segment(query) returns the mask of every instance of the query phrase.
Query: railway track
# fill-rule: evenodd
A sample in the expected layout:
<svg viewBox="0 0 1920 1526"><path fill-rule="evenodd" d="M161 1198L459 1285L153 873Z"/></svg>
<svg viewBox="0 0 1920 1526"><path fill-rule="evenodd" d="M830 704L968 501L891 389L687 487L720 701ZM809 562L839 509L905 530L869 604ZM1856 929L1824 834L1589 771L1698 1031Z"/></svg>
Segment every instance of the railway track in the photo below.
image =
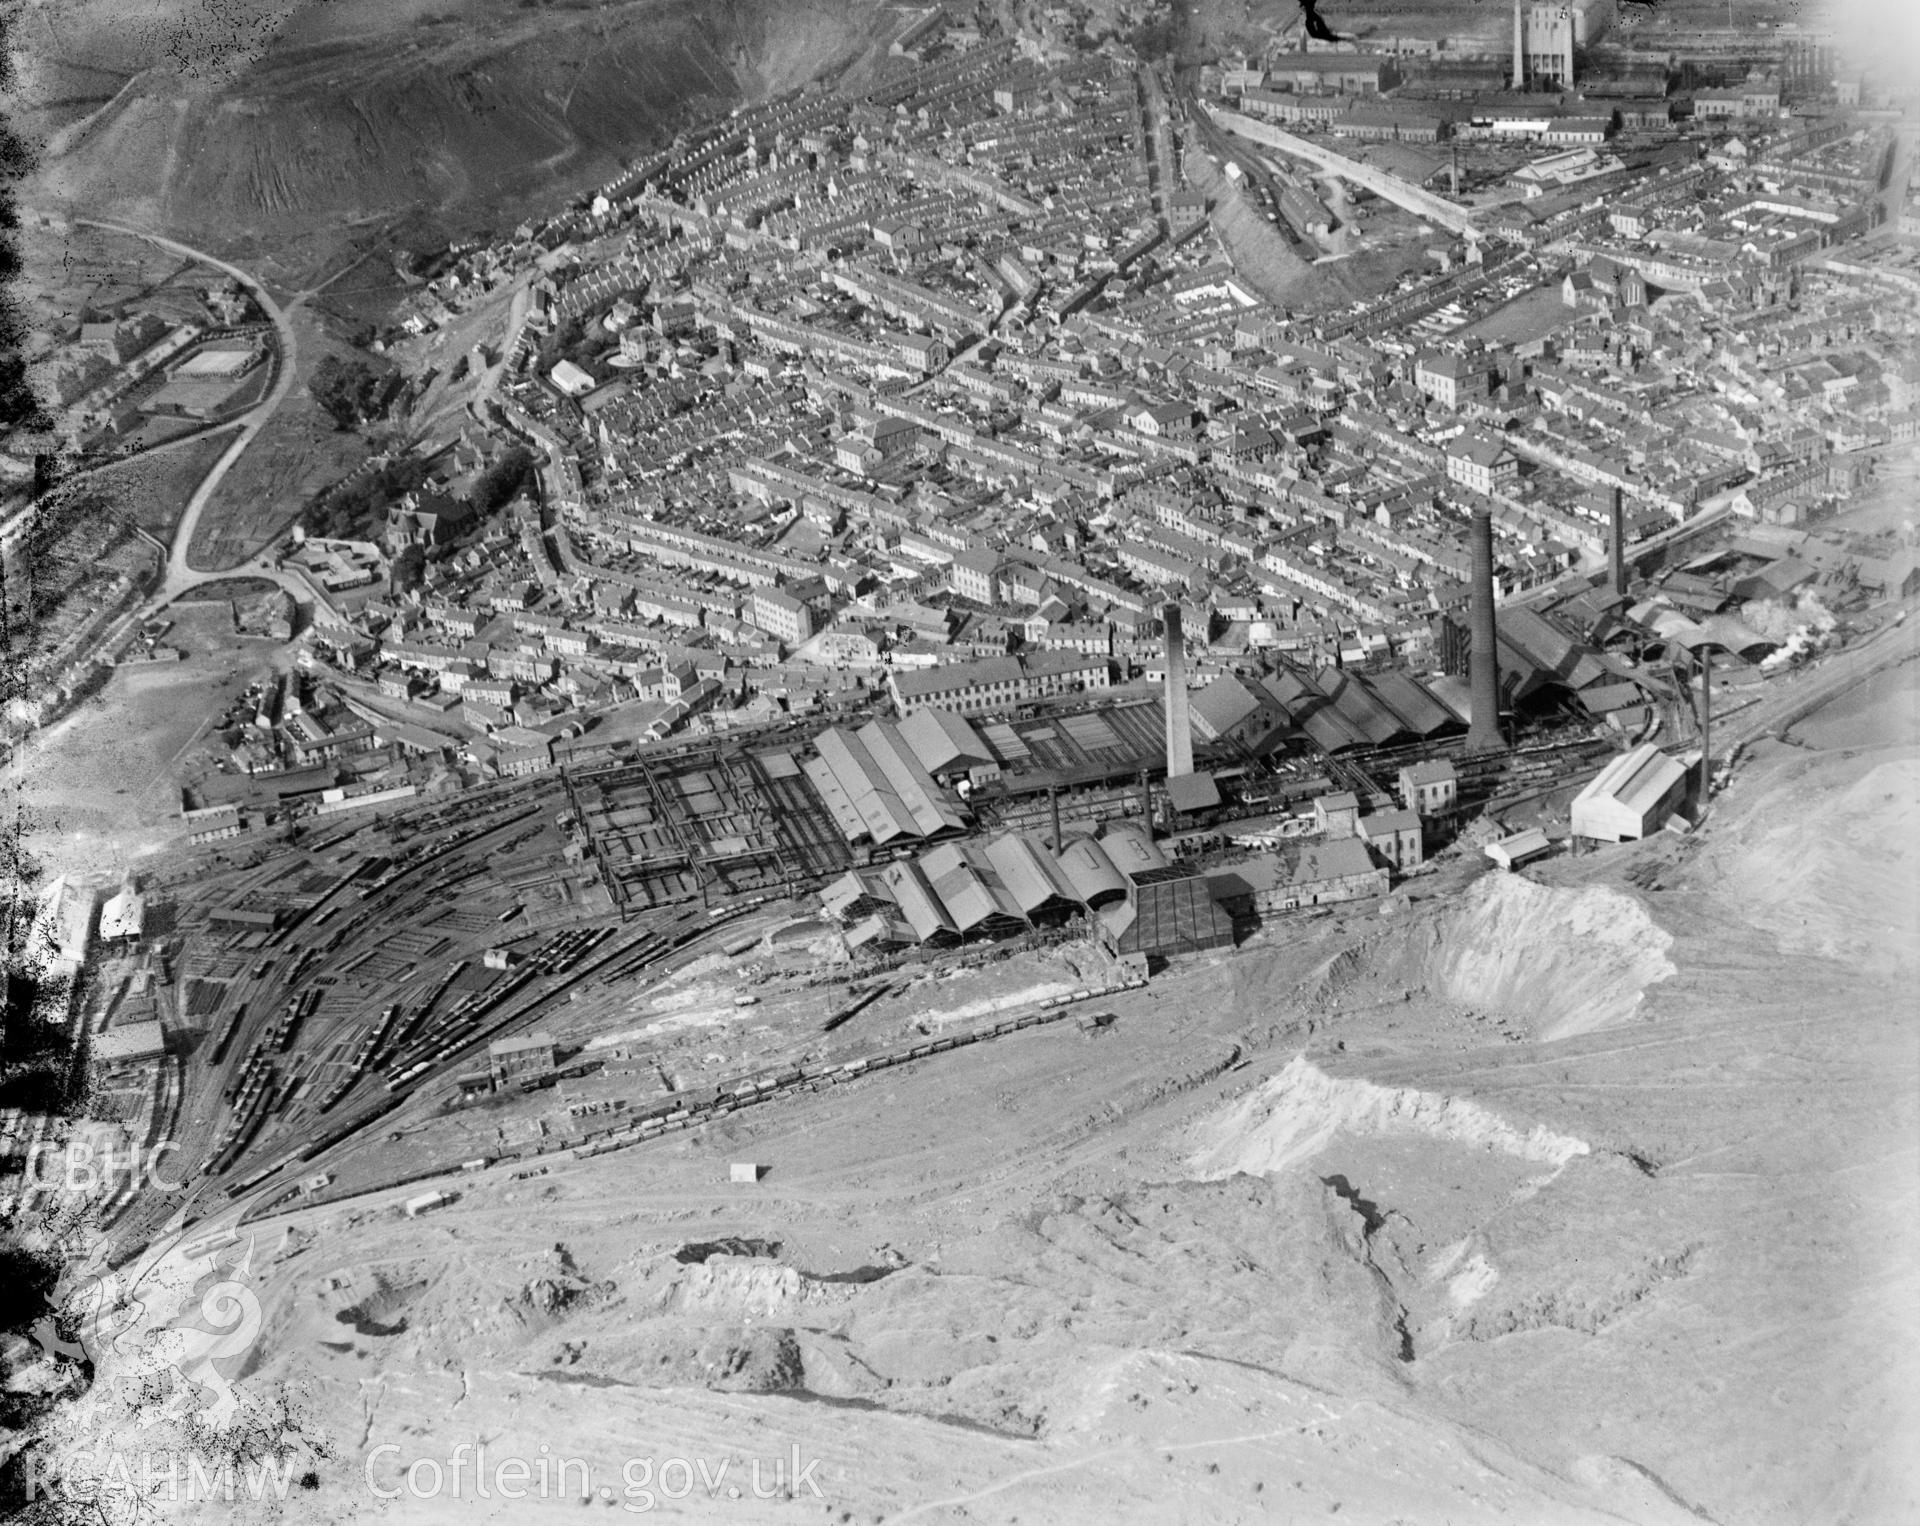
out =
<svg viewBox="0 0 1920 1526"><path fill-rule="evenodd" d="M660 1100L614 1126L585 1134L579 1142L554 1152L510 1152L483 1160L485 1168L522 1166L525 1174L560 1162L592 1158L713 1122L746 1108L763 1105L808 1091L849 1083L867 1075L924 1061L938 1055L1066 1019L1079 1004L1147 986L1144 977L1097 989L1084 989L1042 1000L1034 1011L986 1027L851 1061L827 1065L795 1065ZM308 1206L331 1207L428 1181L471 1174L477 1165L471 1160L439 1164L356 1192L311 1199ZM241 1223L254 1222L271 1214L283 1196L242 1212ZM232 1198L264 1182L272 1170L235 1184Z"/></svg>

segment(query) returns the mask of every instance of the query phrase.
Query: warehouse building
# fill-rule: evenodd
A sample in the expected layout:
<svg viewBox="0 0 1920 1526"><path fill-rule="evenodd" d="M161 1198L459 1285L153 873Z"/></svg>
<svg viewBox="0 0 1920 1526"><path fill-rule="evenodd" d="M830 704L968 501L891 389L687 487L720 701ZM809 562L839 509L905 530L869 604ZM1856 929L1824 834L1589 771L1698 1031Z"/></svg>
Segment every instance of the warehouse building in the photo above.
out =
<svg viewBox="0 0 1920 1526"><path fill-rule="evenodd" d="M1574 798L1571 808L1571 828L1575 837L1608 843L1641 839L1662 828L1684 798L1689 773L1685 766L1647 742L1614 759Z"/></svg>
<svg viewBox="0 0 1920 1526"><path fill-rule="evenodd" d="M162 1023L156 1020L115 1023L110 1029L94 1038L91 1043L91 1054L94 1061L104 1066L131 1065L162 1058L166 1051Z"/></svg>
<svg viewBox="0 0 1920 1526"><path fill-rule="evenodd" d="M552 1035L543 1031L496 1041L488 1046L489 1068L494 1084L501 1085L523 1077L548 1075L556 1067L555 1046Z"/></svg>
<svg viewBox="0 0 1920 1526"><path fill-rule="evenodd" d="M850 844L867 841L878 847L904 839L928 839L965 830L965 817L927 768L898 725L874 720L855 733L833 726L814 739L818 756L802 765L805 773Z"/></svg>

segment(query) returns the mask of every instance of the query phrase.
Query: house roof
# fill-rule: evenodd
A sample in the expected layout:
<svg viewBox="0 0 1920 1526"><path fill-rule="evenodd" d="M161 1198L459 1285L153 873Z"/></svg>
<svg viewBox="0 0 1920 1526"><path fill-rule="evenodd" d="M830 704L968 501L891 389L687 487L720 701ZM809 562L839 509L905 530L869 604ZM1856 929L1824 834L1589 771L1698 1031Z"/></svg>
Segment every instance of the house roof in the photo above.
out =
<svg viewBox="0 0 1920 1526"><path fill-rule="evenodd" d="M1511 459L1511 455L1504 441L1479 431L1470 431L1447 443L1446 453L1450 456L1471 461L1478 465L1490 468L1505 459Z"/></svg>
<svg viewBox="0 0 1920 1526"><path fill-rule="evenodd" d="M1362 837L1367 838L1388 833L1419 830L1420 818L1414 810L1403 808L1394 808L1359 817L1358 827Z"/></svg>
<svg viewBox="0 0 1920 1526"><path fill-rule="evenodd" d="M1342 838L1304 845L1291 866L1286 883L1295 886L1305 886L1372 872L1378 868L1365 843L1358 838Z"/></svg>

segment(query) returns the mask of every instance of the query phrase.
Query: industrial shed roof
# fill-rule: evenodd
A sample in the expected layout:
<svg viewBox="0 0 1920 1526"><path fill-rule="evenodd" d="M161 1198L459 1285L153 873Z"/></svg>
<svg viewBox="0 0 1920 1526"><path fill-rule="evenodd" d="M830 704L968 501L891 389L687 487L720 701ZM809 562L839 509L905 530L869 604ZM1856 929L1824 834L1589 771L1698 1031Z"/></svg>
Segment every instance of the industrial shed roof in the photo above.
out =
<svg viewBox="0 0 1920 1526"><path fill-rule="evenodd" d="M159 1057L165 1054L164 1032L160 1020L115 1023L107 1032L94 1037L91 1046L93 1059L103 1064L128 1064Z"/></svg>
<svg viewBox="0 0 1920 1526"><path fill-rule="evenodd" d="M1059 856L1059 861L1080 900L1089 905L1099 905L1125 894L1127 881L1098 842L1090 838L1079 838L1071 842Z"/></svg>
<svg viewBox="0 0 1920 1526"><path fill-rule="evenodd" d="M1026 916L1018 900L1008 889L993 861L972 845L946 844L921 857L918 865L942 903L953 926L963 934L999 920L1023 922Z"/></svg>
<svg viewBox="0 0 1920 1526"><path fill-rule="evenodd" d="M1593 653L1580 645L1533 609L1509 605L1498 611L1497 627L1503 645L1511 645L1547 676L1565 687L1577 690L1608 679L1609 672Z"/></svg>
<svg viewBox="0 0 1920 1526"><path fill-rule="evenodd" d="M1081 898L1073 882L1054 855L1021 834L1005 833L986 843L985 852L994 865L1005 887L1028 916L1051 901L1079 902Z"/></svg>
<svg viewBox="0 0 1920 1526"><path fill-rule="evenodd" d="M1314 686L1329 697L1343 720L1375 746L1411 739L1408 729L1398 716L1375 696L1362 680L1341 670L1331 668L1322 670L1314 676Z"/></svg>
<svg viewBox="0 0 1920 1526"><path fill-rule="evenodd" d="M919 710L899 724L898 731L922 766L930 773L938 773L954 767L967 767L998 763L996 756L967 720L950 712L929 708Z"/></svg>
<svg viewBox="0 0 1920 1526"><path fill-rule="evenodd" d="M1100 843L1108 858L1117 870L1135 880L1169 869L1168 860L1153 840L1149 829L1136 822L1123 820L1110 823L1101 834Z"/></svg>
<svg viewBox="0 0 1920 1526"><path fill-rule="evenodd" d="M1328 695L1292 671L1284 669L1263 679L1263 685L1278 701L1294 725L1306 733L1315 746L1328 753L1368 744L1367 736L1343 716Z"/></svg>
<svg viewBox="0 0 1920 1526"><path fill-rule="evenodd" d="M1367 675L1365 681L1377 698L1390 707L1414 733L1423 738L1431 737L1461 724L1459 718L1427 688L1408 675L1396 669Z"/></svg>
<svg viewBox="0 0 1920 1526"><path fill-rule="evenodd" d="M815 739L828 779L811 761L806 769L849 839L866 834L878 845L904 837L926 837L963 827L961 815L944 801L938 786L893 725L875 721L853 734L831 727Z"/></svg>
<svg viewBox="0 0 1920 1526"><path fill-rule="evenodd" d="M1686 766L1647 742L1613 759L1570 803L1573 828L1577 835L1614 840L1636 837L1659 826L1658 814L1685 781Z"/></svg>
<svg viewBox="0 0 1920 1526"><path fill-rule="evenodd" d="M921 942L953 940L958 931L924 872L914 862L896 862L883 871L884 881L916 939Z"/></svg>

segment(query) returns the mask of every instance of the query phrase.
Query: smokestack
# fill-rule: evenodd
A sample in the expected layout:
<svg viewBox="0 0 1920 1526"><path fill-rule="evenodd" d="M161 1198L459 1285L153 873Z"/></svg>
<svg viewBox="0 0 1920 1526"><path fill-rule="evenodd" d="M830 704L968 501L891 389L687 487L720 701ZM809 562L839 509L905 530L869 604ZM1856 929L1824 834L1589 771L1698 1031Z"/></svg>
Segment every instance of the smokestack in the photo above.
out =
<svg viewBox="0 0 1920 1526"><path fill-rule="evenodd" d="M1702 646L1697 654L1701 670L1701 699L1700 716L1702 747L1701 778L1699 801L1703 809L1710 793L1712 775L1711 752L1711 672L1712 652L1710 647Z"/></svg>
<svg viewBox="0 0 1920 1526"><path fill-rule="evenodd" d="M1181 607L1171 603L1164 607L1165 651L1166 771L1168 779L1193 774L1194 768Z"/></svg>
<svg viewBox="0 0 1920 1526"><path fill-rule="evenodd" d="M1469 752L1499 751L1504 748L1499 709L1500 686L1494 602L1491 509L1475 509L1472 519L1472 565L1470 627L1470 678L1472 713L1467 746Z"/></svg>
<svg viewBox="0 0 1920 1526"><path fill-rule="evenodd" d="M1627 577L1625 557L1623 491L1616 486L1611 493L1610 516L1610 569L1612 593L1616 597L1623 597L1627 591Z"/></svg>
<svg viewBox="0 0 1920 1526"><path fill-rule="evenodd" d="M1063 850L1064 844L1057 787L1050 787L1049 791L1052 831L1052 851L1057 855Z"/></svg>
<svg viewBox="0 0 1920 1526"><path fill-rule="evenodd" d="M1515 91L1525 90L1524 30L1520 0L1514 0L1513 19L1513 64L1512 87Z"/></svg>

